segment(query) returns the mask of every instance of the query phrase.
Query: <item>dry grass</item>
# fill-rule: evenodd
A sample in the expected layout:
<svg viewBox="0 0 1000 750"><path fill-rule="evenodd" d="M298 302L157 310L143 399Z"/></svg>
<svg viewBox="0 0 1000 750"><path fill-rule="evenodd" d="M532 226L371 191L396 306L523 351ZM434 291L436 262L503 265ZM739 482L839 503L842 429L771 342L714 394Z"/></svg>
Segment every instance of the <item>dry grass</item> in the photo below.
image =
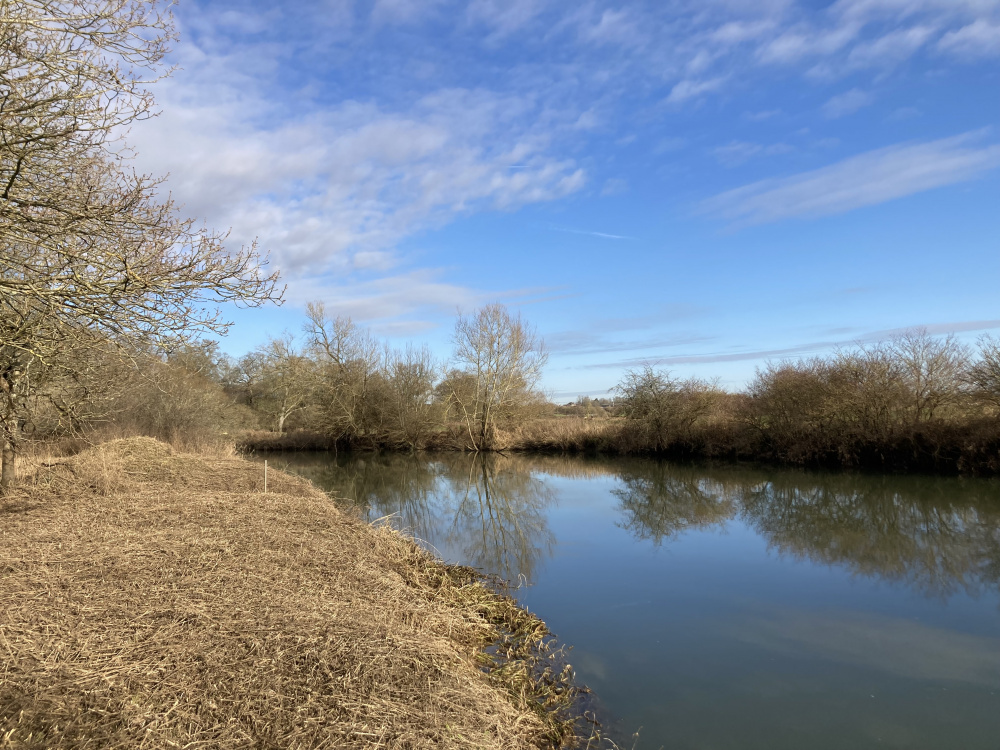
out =
<svg viewBox="0 0 1000 750"><path fill-rule="evenodd" d="M0 748L530 748L573 743L573 724L566 715L568 675L541 668L534 646L548 637L543 624L489 590L468 571L442 566L411 542L386 528L375 529L335 509L326 496L303 480L276 471L269 475L269 494L263 494L260 466L232 458L185 455L153 440L140 438L112 442L70 457L39 461L27 484L0 504L0 670ZM502 656L484 657L483 648L499 638Z"/></svg>
<svg viewBox="0 0 1000 750"><path fill-rule="evenodd" d="M613 448L620 430L622 421L618 419L589 419L570 417L560 417L525 421L504 435L504 447L510 450L533 452L592 452L605 451Z"/></svg>

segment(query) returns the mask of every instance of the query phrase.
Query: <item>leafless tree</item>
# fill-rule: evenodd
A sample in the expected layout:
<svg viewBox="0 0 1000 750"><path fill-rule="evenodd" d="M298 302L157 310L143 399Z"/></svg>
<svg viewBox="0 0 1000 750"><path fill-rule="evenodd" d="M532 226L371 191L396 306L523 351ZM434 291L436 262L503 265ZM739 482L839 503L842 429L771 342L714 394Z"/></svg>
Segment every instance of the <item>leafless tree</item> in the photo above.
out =
<svg viewBox="0 0 1000 750"><path fill-rule="evenodd" d="M939 416L942 410L957 404L963 395L965 378L969 360L969 350L951 335L941 338L932 337L924 328L902 334L890 340L890 348L901 366L903 379L908 395L910 416L913 422L927 421Z"/></svg>
<svg viewBox="0 0 1000 750"><path fill-rule="evenodd" d="M347 317L329 318L322 303L310 303L307 307L308 321L305 328L308 354L318 363L318 384L316 394L320 416L320 428L336 441L370 443L377 442L384 435L388 401L384 371L386 352L384 346Z"/></svg>
<svg viewBox="0 0 1000 750"><path fill-rule="evenodd" d="M262 270L263 261L253 246L227 253L223 236L197 227L193 221L179 217L171 197L161 195L162 181L135 173L130 167L130 153L121 135L129 126L153 114L148 83L167 73L161 62L174 32L172 18L156 0L0 0L0 441L2 445L0 488L11 487L14 453L44 386L72 374L87 350L109 348L127 357L164 338L227 330L217 306L221 301L258 305L281 297L275 290L277 275Z"/></svg>
<svg viewBox="0 0 1000 750"><path fill-rule="evenodd" d="M296 349L292 337L287 334L279 338L272 339L259 351L262 363L260 388L264 396L260 405L273 419L278 433L284 432L286 419L309 406L316 388L316 368L313 361Z"/></svg>
<svg viewBox="0 0 1000 750"><path fill-rule="evenodd" d="M543 344L533 328L523 321L519 315L513 316L502 304L490 304L471 315L458 317L453 340L455 347L454 360L459 368L474 378L474 389L454 388L451 395L461 414L473 449L478 451L495 449L498 426L509 422L539 397L535 390L547 359ZM462 380L451 378L457 384Z"/></svg>
<svg viewBox="0 0 1000 750"><path fill-rule="evenodd" d="M640 427L647 445L658 452L664 449L672 442L683 439L688 436L695 423L709 415L722 394L717 384L694 378L683 380L672 378L668 372L654 369L650 364L638 370L628 370L616 389L622 405L621 413Z"/></svg>
<svg viewBox="0 0 1000 750"><path fill-rule="evenodd" d="M973 388L976 396L995 410L1000 411L1000 340L990 335L984 335L979 340L979 358L970 367L966 376L967 381Z"/></svg>
<svg viewBox="0 0 1000 750"><path fill-rule="evenodd" d="M426 347L420 348L408 347L404 350L392 352L386 361L388 389L391 406L391 440L410 449L419 447L433 427L442 420L444 413L442 406L434 401L434 391L437 372L432 356Z"/></svg>

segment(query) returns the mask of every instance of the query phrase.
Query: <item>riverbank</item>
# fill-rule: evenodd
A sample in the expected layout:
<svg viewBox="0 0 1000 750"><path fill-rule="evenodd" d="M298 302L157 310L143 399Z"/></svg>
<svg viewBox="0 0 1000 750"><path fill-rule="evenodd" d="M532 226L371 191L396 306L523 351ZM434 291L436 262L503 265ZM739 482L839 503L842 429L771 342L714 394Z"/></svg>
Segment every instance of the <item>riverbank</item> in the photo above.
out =
<svg viewBox="0 0 1000 750"><path fill-rule="evenodd" d="M499 431L498 450L521 453L655 457L682 460L703 460L755 463L796 468L864 470L896 474L916 474L1000 476L1000 419L984 418L958 423L934 422L900 425L873 436L861 431L818 427L789 431L767 430L740 420L714 420L678 428L656 429L644 421L621 418L586 419L568 417L526 420L508 431ZM246 452L291 451L320 451L338 448L320 433L300 431L285 434L255 430L236 439L237 449ZM460 425L431 434L419 448L433 451L468 450ZM362 449L394 448L390 446L361 445Z"/></svg>
<svg viewBox="0 0 1000 750"><path fill-rule="evenodd" d="M6 671L0 686L0 748L128 747L301 748L536 748L573 746L576 741L570 670L545 670L549 635L543 623L487 587L472 570L445 566L388 527L375 528L335 508L326 495L302 479L271 471L265 495L261 467L237 458L183 454L149 438L112 441L72 457L42 461L1 504L0 638Z"/></svg>

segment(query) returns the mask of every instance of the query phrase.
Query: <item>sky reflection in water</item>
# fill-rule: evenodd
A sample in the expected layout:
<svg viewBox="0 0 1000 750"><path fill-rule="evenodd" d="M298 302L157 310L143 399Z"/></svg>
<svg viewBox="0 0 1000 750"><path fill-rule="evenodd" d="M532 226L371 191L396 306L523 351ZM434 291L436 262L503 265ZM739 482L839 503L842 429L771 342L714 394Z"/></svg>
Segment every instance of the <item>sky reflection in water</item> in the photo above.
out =
<svg viewBox="0 0 1000 750"><path fill-rule="evenodd" d="M388 516L447 559L528 583L517 595L574 649L570 656L580 679L595 690L619 740L632 746L631 733L640 730L637 748L720 749L777 748L1000 748L1000 484L947 478L862 476L732 468L689 467L651 461L448 454L430 456L292 456L289 467L362 506L371 519Z"/></svg>

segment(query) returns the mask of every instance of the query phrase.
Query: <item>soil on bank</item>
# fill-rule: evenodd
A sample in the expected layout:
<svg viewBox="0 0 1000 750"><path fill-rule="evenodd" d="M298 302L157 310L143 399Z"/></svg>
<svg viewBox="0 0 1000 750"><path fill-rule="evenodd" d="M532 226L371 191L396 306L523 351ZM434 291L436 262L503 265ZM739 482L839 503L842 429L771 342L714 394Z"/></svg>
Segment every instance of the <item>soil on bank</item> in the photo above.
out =
<svg viewBox="0 0 1000 750"><path fill-rule="evenodd" d="M527 656L547 635L542 623L486 588L471 571L443 566L410 541L387 528L375 528L336 509L327 496L304 480L270 471L265 495L261 467L242 460L180 454L158 441L141 438L110 442L74 457L42 464L21 489L0 504L0 748L523 748L573 746L575 726L564 712L570 673L541 669Z"/></svg>

